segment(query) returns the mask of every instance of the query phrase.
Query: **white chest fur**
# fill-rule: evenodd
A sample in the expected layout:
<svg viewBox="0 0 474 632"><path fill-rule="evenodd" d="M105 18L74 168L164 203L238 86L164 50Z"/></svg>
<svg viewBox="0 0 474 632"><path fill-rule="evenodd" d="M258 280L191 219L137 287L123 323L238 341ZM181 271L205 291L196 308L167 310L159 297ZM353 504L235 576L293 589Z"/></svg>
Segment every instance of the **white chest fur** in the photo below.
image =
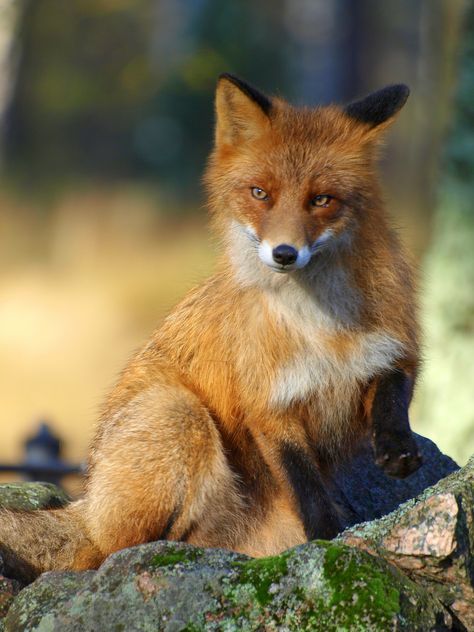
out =
<svg viewBox="0 0 474 632"><path fill-rule="evenodd" d="M338 392L347 399L351 394L352 390L358 388L382 370L391 367L402 351L402 344L394 338L380 331L356 335L346 350L339 352L329 343L316 334L306 350L298 352L284 366L279 369L271 391L270 402L273 407L285 407L305 400L313 394L326 395L328 391Z"/></svg>
<svg viewBox="0 0 474 632"><path fill-rule="evenodd" d="M360 324L361 297L347 267L339 256L339 249L350 247L350 232L345 239L333 240L332 249L315 254L305 269L285 275L270 271L258 258L255 245L242 225L234 221L230 227L228 248L236 280L243 287L259 287L265 297L268 309L280 328L282 337L288 337L295 343L291 346L294 350L289 357L281 358L268 370L271 377L268 392L268 408L282 411L297 403L308 403L317 419L320 432L326 435L326 443L338 442L347 429L362 386L378 373L392 366L403 353L403 344L386 330L367 331Z"/></svg>
<svg viewBox="0 0 474 632"><path fill-rule="evenodd" d="M359 303L354 292L350 290L341 272L338 278L332 278L331 297L321 291L322 300L315 299L295 284L288 284L288 288L275 294L270 294L268 300L269 309L288 335L294 336L296 352L276 370L269 397L269 406L273 409L284 409L294 404L307 401L315 396L319 402L319 414L325 418L319 420L331 425L344 423L353 410L354 398L360 391L360 387L381 371L391 366L402 355L403 347L401 342L385 331L366 331L355 325Z"/></svg>

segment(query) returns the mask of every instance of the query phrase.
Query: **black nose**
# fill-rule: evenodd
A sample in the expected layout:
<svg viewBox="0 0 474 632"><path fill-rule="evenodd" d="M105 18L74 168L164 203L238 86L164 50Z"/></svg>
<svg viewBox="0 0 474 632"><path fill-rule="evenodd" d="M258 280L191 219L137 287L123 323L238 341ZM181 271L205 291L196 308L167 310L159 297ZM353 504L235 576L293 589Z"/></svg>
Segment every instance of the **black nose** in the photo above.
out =
<svg viewBox="0 0 474 632"><path fill-rule="evenodd" d="M294 263L297 259L298 254L297 250L293 247L285 244L281 244L273 249L272 254L274 261L279 264L284 265L289 265Z"/></svg>

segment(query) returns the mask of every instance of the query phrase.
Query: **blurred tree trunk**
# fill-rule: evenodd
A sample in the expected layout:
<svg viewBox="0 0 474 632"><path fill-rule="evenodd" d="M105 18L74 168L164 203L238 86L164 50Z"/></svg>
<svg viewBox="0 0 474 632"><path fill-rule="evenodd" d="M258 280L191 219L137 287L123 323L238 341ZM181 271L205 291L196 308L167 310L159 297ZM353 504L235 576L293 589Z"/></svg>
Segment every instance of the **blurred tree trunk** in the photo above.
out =
<svg viewBox="0 0 474 632"><path fill-rule="evenodd" d="M424 294L426 365L417 403L417 413L421 419L417 429L434 438L442 449L463 462L474 450L474 3L469 2L466 7L459 62L458 85L452 105L453 114L452 125L447 140L439 178L437 202L435 207L433 240L426 261L426 290Z"/></svg>
<svg viewBox="0 0 474 632"><path fill-rule="evenodd" d="M383 3L378 0L286 0L285 20L295 54L293 62L296 93L302 103L345 102L391 83L407 83L413 91L405 110L394 128L382 164L389 206L411 249L419 258L428 246L432 222L435 177L445 123L453 63L458 46L457 34L464 0L401 0Z"/></svg>
<svg viewBox="0 0 474 632"><path fill-rule="evenodd" d="M405 163L404 177L398 180L400 188L406 193L402 194L402 223L412 230L411 246L418 257L424 255L431 242L436 204L440 158L448 122L452 119L452 103L453 85L457 75L457 64L460 50L459 39L466 0L421 0L419 32L419 53L413 65L413 95L411 106L413 110L411 126L406 126L403 137L395 136L396 152L400 161ZM420 212L414 213L414 208Z"/></svg>
<svg viewBox="0 0 474 632"><path fill-rule="evenodd" d="M4 151L4 140L7 114L13 92L16 78L18 63L18 25L21 15L24 3L20 0L0 0L0 167L2 167Z"/></svg>

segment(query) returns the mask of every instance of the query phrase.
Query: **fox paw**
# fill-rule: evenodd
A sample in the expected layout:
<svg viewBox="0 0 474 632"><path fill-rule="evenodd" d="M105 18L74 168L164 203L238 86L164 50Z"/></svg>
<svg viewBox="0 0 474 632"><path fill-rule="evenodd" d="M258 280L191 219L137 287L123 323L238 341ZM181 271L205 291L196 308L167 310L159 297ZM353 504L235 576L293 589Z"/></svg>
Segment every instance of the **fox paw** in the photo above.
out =
<svg viewBox="0 0 474 632"><path fill-rule="evenodd" d="M412 433L410 433L401 435L397 434L385 434L374 438L375 463L383 470L386 475L397 478L404 478L415 472L421 466L423 461Z"/></svg>

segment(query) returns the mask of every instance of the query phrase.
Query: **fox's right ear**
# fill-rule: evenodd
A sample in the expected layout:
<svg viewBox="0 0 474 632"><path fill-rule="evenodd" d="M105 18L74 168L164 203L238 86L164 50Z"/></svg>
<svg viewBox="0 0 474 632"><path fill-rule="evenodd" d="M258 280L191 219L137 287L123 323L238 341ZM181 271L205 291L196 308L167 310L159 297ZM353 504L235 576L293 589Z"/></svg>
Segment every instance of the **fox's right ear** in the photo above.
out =
<svg viewBox="0 0 474 632"><path fill-rule="evenodd" d="M234 145L258 137L269 124L269 117L272 107L271 100L253 87L240 79L228 73L224 73L219 76L216 92L216 145Z"/></svg>

